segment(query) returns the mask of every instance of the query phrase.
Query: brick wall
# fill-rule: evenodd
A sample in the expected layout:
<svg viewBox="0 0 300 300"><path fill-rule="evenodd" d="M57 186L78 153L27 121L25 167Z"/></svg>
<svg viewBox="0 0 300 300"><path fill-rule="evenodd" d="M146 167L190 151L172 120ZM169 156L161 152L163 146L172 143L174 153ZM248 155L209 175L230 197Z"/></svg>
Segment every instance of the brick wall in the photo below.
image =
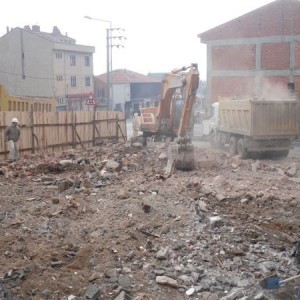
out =
<svg viewBox="0 0 300 300"><path fill-rule="evenodd" d="M208 65L208 102L213 102L220 98L227 97L240 97L253 96L269 98L278 98L287 97L289 93L288 86L289 81L293 82L293 76L299 75L300 71L300 41L297 41L300 31L300 1L290 0L278 0L264 6L226 23L200 34L201 42L207 43L211 60ZM300 97L300 80L295 78L296 95Z"/></svg>
<svg viewBox="0 0 300 300"><path fill-rule="evenodd" d="M261 50L261 68L264 70L282 70L289 69L290 61L290 44L288 43L278 43L274 44L263 44Z"/></svg>
<svg viewBox="0 0 300 300"><path fill-rule="evenodd" d="M300 69L300 42L298 42L296 43L295 52L295 67L296 69Z"/></svg>
<svg viewBox="0 0 300 300"><path fill-rule="evenodd" d="M239 97L243 97L247 96L252 97L254 96L254 78L252 77L212 77L211 88L212 95L211 99L215 101L219 99L219 97L224 98Z"/></svg>
<svg viewBox="0 0 300 300"><path fill-rule="evenodd" d="M215 46L212 50L212 71L225 70L251 70L255 69L255 45L232 45L230 46Z"/></svg>

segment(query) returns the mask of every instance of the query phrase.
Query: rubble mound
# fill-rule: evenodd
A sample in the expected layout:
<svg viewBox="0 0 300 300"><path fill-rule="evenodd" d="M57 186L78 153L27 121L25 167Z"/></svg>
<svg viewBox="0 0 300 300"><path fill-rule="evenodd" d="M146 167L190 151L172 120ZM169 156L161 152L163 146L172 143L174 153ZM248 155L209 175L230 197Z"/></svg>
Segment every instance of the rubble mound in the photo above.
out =
<svg viewBox="0 0 300 300"><path fill-rule="evenodd" d="M300 233L300 196L299 192L300 174L300 157L295 152L284 158L253 160L242 160L237 157L230 157L227 153L196 145L196 169L190 172L175 170L171 177L166 176L167 156L166 144L156 143L147 146L108 142L86 150L75 149L54 155L29 155L14 163L1 162L0 167L0 185L1 195L0 218L0 299L115 299L155 300L172 299L295 299L300 282L295 280L273 291L263 288L259 283L268 276L274 275L282 279L296 275L299 271L300 253L297 249Z"/></svg>

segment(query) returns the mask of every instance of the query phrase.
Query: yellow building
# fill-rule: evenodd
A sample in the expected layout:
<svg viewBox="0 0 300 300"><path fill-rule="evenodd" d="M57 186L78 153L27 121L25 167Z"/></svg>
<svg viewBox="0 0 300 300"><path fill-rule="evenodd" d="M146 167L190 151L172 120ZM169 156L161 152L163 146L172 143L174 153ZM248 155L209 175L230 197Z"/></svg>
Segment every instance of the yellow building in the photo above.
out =
<svg viewBox="0 0 300 300"><path fill-rule="evenodd" d="M56 99L54 98L44 98L26 97L22 97L10 96L2 85L0 85L0 111L39 111L52 112L56 111Z"/></svg>

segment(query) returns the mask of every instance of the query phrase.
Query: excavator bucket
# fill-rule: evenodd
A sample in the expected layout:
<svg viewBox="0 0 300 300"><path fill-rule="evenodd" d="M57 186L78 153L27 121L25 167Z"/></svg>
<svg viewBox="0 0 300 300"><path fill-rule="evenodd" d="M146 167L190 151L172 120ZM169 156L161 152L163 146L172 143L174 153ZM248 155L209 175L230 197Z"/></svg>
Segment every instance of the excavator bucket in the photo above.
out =
<svg viewBox="0 0 300 300"><path fill-rule="evenodd" d="M175 145L170 145L168 151L168 158L169 160L173 160L175 163L175 168L179 170L189 171L195 169L194 146L190 144L177 144Z"/></svg>

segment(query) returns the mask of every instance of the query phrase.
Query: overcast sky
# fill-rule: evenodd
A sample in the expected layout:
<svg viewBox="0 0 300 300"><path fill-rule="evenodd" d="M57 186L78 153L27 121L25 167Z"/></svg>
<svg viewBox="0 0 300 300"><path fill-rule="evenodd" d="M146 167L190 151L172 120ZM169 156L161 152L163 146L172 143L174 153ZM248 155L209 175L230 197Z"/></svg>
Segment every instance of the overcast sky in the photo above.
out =
<svg viewBox="0 0 300 300"><path fill-rule="evenodd" d="M5 3L0 20L0 37L6 33L6 28L23 27L27 25L39 25L42 31L51 32L55 25L64 33L77 40L77 44L95 46L96 50L94 54L94 74L98 75L106 72L106 29L110 23L86 19L84 16L111 21L113 29L119 27L126 30L121 32L113 31L114 35L121 35L127 38L123 41L116 40L116 44L123 44L124 48L113 47L112 64L114 69L126 69L143 74L162 72L168 72L175 68L185 66L191 63L198 63L201 77L205 80L206 74L206 48L196 35L231 20L273 1L267 0L249 0L245 1L239 0L168 0L96 0L74 1L53 0L49 1L35 0L10 0Z"/></svg>

